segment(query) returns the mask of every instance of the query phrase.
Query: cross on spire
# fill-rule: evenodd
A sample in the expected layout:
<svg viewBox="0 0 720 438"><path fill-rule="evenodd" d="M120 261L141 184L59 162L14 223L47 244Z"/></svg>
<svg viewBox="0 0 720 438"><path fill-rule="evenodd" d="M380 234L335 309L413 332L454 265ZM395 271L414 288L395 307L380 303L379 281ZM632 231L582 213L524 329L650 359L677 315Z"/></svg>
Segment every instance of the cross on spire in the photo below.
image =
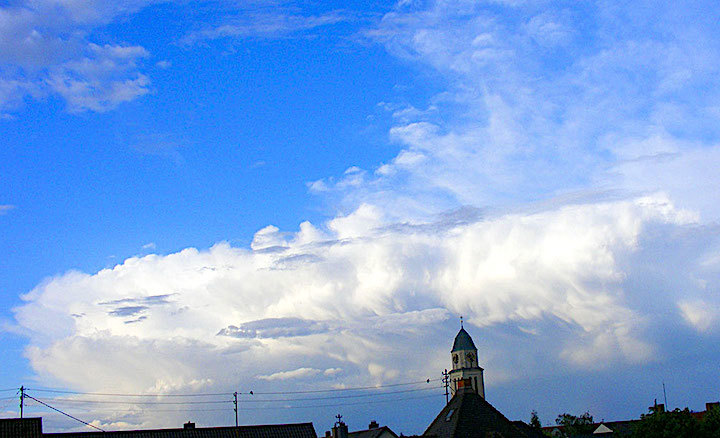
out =
<svg viewBox="0 0 720 438"><path fill-rule="evenodd" d="M465 328L463 326L463 316L460 316L461 328Z"/></svg>

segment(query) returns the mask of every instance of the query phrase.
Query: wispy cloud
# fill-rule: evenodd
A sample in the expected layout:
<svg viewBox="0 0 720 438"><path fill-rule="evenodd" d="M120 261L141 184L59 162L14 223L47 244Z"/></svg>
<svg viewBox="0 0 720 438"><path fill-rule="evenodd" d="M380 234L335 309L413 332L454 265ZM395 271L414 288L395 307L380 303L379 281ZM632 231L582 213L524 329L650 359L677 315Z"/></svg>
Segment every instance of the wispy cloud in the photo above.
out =
<svg viewBox="0 0 720 438"><path fill-rule="evenodd" d="M6 214L17 207L13 206L15 205L6 204L4 205L0 205L0 215L2 215Z"/></svg>
<svg viewBox="0 0 720 438"><path fill-rule="evenodd" d="M139 135L129 141L131 148L142 155L161 157L172 160L176 164L181 166L185 161L180 151L188 145L187 140L180 138L175 134L166 132L156 132Z"/></svg>
<svg viewBox="0 0 720 438"><path fill-rule="evenodd" d="M180 42L184 44L192 44L204 41L225 38L283 38L295 36L311 31L350 20L354 16L350 12L338 10L332 11L319 15L303 15L281 10L275 10L271 12L265 11L244 11L240 15L230 18L226 18L224 24L187 34Z"/></svg>

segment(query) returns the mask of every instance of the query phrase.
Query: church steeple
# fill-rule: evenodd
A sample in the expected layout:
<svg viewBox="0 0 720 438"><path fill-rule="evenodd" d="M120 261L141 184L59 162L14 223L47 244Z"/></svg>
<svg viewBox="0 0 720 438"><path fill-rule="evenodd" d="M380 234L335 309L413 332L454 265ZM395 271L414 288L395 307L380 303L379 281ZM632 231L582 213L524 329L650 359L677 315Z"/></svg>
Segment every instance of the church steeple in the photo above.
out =
<svg viewBox="0 0 720 438"><path fill-rule="evenodd" d="M461 318L461 328L455 338L451 352L452 370L449 374L451 385L452 394L456 394L458 387L458 382L462 380L465 385L469 379L472 390L484 398L485 394L484 391L483 370L479 365L478 360L477 349L471 337L464 328L462 317Z"/></svg>

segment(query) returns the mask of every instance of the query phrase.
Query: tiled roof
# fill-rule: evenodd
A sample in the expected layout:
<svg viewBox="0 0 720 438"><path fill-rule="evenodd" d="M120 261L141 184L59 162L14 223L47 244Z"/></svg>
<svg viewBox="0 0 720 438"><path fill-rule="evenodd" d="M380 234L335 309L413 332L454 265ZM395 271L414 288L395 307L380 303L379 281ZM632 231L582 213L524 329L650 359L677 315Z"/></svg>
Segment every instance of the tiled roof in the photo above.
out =
<svg viewBox="0 0 720 438"><path fill-rule="evenodd" d="M469 334L462 327L454 339L453 347L451 353L459 350L477 350L473 341Z"/></svg>
<svg viewBox="0 0 720 438"><path fill-rule="evenodd" d="M427 437L446 438L484 438L493 433L498 433L505 438L518 438L541 437L542 435L529 428L519 427L505 417L481 396L470 390L461 390L455 395L430 425L423 435Z"/></svg>
<svg viewBox="0 0 720 438"><path fill-rule="evenodd" d="M251 426L173 429L138 430L132 431L95 432L49 433L41 435L45 438L317 438L314 428L312 423L299 423L295 424L263 425Z"/></svg>
<svg viewBox="0 0 720 438"><path fill-rule="evenodd" d="M398 437L391 429L386 426L382 427L376 428L358 431L351 432L348 434L348 438L375 438L380 437L383 433L388 432L393 436Z"/></svg>
<svg viewBox="0 0 720 438"><path fill-rule="evenodd" d="M8 419L0 419L0 438L42 438L42 422L41 418L10 418Z"/></svg>

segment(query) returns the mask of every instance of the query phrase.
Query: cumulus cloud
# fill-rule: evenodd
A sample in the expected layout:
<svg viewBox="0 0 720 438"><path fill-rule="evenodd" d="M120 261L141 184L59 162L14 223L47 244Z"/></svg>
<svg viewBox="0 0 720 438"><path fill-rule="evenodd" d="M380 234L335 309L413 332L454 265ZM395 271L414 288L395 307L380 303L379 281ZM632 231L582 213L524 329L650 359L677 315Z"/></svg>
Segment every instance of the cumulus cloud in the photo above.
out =
<svg viewBox="0 0 720 438"><path fill-rule="evenodd" d="M296 233L285 233L282 249L270 251L235 248L222 243L204 252L190 249L164 256L152 255L129 259L115 267L91 275L72 272L47 281L23 297L25 304L16 310L16 321L33 339L27 356L42 378L62 381L65 385L96 388L106 382L128 391L180 390L209 377L218 385L231 385L237 377L222 371L223 355L239 356L235 364L250 375L261 375L266 380L337 378L334 372L311 371L341 368L363 383L383 382L409 372L432 376L438 364L424 356L429 353L443 363L446 325L455 326L452 315L464 315L469 323L479 327L520 324L527 330L550 330L558 345L543 353L577 367L603 367L615 362L646 362L653 351L653 341L643 336L643 310L630 306L621 285L630 267L619 264L619 254L636 251L644 229L654 223L680 226L694 221L694 215L675 208L664 196L656 196L594 204L574 204L530 214L517 213L452 223L440 231L437 227L385 228L377 217L364 215L360 229L355 220L334 219L324 232L307 223ZM277 261L297 253L318 255L318 259L297 264L293 270L272 270ZM280 357L283 364L299 364L298 368L272 371ZM167 359L161 368L151 358L158 353ZM408 343L416 347L411 359L399 359L408 355ZM157 290L174 290L174 294L157 294ZM139 317L129 325L122 317ZM79 361L88 364L80 369L72 366ZM54 321L53 330L47 330L47 320Z"/></svg>
<svg viewBox="0 0 720 438"><path fill-rule="evenodd" d="M112 109L121 103L133 100L149 92L149 78L141 72L142 61L150 55L142 46L111 44L98 45L87 38L90 30L108 23L116 18L136 11L153 1L129 1L106 4L99 2L59 2L48 0L37 2L22 2L0 7L0 110L12 110L17 108L25 97L41 98L48 95L59 96L65 100L70 111L104 111Z"/></svg>
<svg viewBox="0 0 720 438"><path fill-rule="evenodd" d="M395 55L443 78L447 87L422 111L396 112L410 105L387 104L395 124L388 136L400 147L397 156L371 170L350 166L344 174L309 183L309 188L340 213L321 224L302 223L296 232L269 225L256 232L248 249L220 243L204 251L190 248L171 254L129 258L113 268L94 273L69 272L49 279L22 297L25 303L14 311L19 329L31 338L27 355L40 380L88 390L110 389L132 392L174 392L249 387L257 382L282 388L331 387L373 384L435 375L447 365L448 342L457 330L457 316L463 315L476 336L483 366L494 373L487 385L574 370L596 370L648 364L667 356L667 327L691 326L696 336L711 336L717 329L718 280L717 179L719 168L716 97L717 44L694 32L703 44L683 33L692 12L671 7L658 17L628 20L635 8L598 4L592 34L574 19L576 11L542 11L522 2L496 4L442 2L402 2L363 35ZM141 414L104 420L149 425L153 418ZM239 27L202 37L244 36L254 30ZM509 6L513 14L498 13Z"/></svg>

